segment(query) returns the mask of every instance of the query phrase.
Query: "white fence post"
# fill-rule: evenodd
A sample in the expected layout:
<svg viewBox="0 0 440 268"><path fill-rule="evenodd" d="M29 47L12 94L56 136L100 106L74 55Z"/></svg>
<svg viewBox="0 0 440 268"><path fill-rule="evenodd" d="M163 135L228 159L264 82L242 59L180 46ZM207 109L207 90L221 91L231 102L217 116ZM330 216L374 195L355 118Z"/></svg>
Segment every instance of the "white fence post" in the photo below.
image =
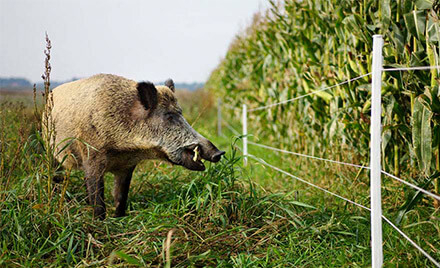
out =
<svg viewBox="0 0 440 268"><path fill-rule="evenodd" d="M217 110L218 114L217 113L218 117L218 119L217 117L218 121L217 123L218 131L218 136L221 136L222 135L221 120L222 122L221 106L222 102L220 98L218 98L218 112Z"/></svg>
<svg viewBox="0 0 440 268"><path fill-rule="evenodd" d="M371 110L370 145L370 185L371 207L371 218L372 268L378 268L382 266L383 262L382 235L382 220L381 197L381 84L381 80L383 65L383 55L382 57L383 40L381 35L373 35L372 78L372 82L371 86L372 90Z"/></svg>
<svg viewBox="0 0 440 268"><path fill-rule="evenodd" d="M245 167L247 164L247 153L248 155L247 148L247 108L246 104L243 104L242 119L242 127L243 137L243 151L244 159L243 157L244 165Z"/></svg>

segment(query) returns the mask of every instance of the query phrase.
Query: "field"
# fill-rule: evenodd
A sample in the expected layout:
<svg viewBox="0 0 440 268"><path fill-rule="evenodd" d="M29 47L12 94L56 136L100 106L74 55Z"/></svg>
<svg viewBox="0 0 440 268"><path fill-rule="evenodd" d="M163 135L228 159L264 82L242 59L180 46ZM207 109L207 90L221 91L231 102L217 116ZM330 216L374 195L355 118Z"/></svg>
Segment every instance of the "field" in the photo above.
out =
<svg viewBox="0 0 440 268"><path fill-rule="evenodd" d="M178 92L185 116L194 128L227 151L227 156L220 163L209 165L207 171L200 173L189 171L160 162L146 162L136 168L129 196L128 216L121 218L108 217L103 221L93 219L91 208L85 202L86 193L81 172L73 171L63 184L50 184L45 166L46 156L38 138L37 123L33 112L32 95L1 95L1 170L0 266L7 267L125 267L130 266L167 267L364 267L370 264L369 213L314 190L275 171L268 170L254 162L244 169L239 149L240 140L225 131L226 137L216 137L215 107L213 97L205 92ZM265 154L268 160L299 175L368 206L368 173L329 165L323 166L307 160L287 158L261 151L250 151L257 155ZM405 216L401 227L434 257L440 258L438 239L439 229L438 212L424 202L418 208ZM430 262L384 223L384 245L385 263L391 267L430 267ZM385 180L385 204L395 209L405 196L401 185ZM113 208L111 195L112 175L106 175L106 200L110 216Z"/></svg>
<svg viewBox="0 0 440 268"><path fill-rule="evenodd" d="M384 72L382 76L382 169L437 195L440 191L440 70L431 67L440 66L440 4L439 0L363 1L310 0L275 3L263 14L256 14L253 23L232 42L227 53L205 84L205 90L176 92L185 117L194 128L227 153L220 163L207 165L206 172L194 172L159 161L144 162L136 167L129 195L127 217L115 218L111 195L113 175L107 173L105 193L108 217L102 221L93 218L92 207L87 204L83 173L76 170L62 172L63 183L54 183L53 155L41 127L42 108L50 99L29 93L0 92L0 267L370 267L371 263L369 211L316 189L263 164L261 159L294 175L364 206L370 207L369 170L275 152L249 144L249 165L243 165L242 137L226 128L226 123L240 131L241 104L247 104L250 109L247 137L250 141L300 153L369 167L371 92L371 38L375 33L384 36L383 68L430 67L423 71ZM382 176L382 213L436 260L440 261L440 203L386 176ZM388 224L383 222L384 267L434 267L433 263ZM48 97L50 74L50 40L46 38L45 92ZM223 100L223 134L217 135L217 97ZM290 102L265 110L256 108L286 100ZM330 86L331 90L315 92Z"/></svg>

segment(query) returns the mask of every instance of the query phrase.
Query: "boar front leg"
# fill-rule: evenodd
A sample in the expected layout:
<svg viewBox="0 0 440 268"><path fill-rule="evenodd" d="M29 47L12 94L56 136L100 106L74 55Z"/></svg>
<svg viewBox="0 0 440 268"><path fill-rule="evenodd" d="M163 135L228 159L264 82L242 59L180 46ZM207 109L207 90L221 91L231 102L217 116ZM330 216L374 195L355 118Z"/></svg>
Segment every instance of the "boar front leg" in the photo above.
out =
<svg viewBox="0 0 440 268"><path fill-rule="evenodd" d="M84 163L85 179L87 188L89 204L93 206L94 212L94 216L100 219L104 219L106 211L104 200L104 176L106 165L105 157L101 157L97 155L92 154L88 160Z"/></svg>
<svg viewBox="0 0 440 268"><path fill-rule="evenodd" d="M129 189L130 184L132 176L135 166L126 169L113 172L115 176L114 181L114 186L113 193L116 211L115 212L115 217L121 217L126 215L125 213L127 204L127 200Z"/></svg>

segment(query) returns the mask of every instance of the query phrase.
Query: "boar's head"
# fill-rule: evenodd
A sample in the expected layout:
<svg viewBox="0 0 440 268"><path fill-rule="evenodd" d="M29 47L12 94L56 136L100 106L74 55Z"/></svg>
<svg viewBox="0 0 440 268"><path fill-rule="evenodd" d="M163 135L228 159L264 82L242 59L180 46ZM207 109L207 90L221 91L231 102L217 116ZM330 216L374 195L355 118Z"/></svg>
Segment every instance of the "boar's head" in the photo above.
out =
<svg viewBox="0 0 440 268"><path fill-rule="evenodd" d="M225 152L219 150L207 139L194 130L185 119L182 114L182 110L178 104L174 92L175 90L173 81L169 79L165 82L165 86L155 86L149 82L142 82L137 84L138 98L132 108L132 120L134 119L136 126L133 130L137 132L137 137L148 143L149 150L155 150L155 158L166 160L174 164L180 165L191 170L203 171L205 168L202 159L217 163Z"/></svg>

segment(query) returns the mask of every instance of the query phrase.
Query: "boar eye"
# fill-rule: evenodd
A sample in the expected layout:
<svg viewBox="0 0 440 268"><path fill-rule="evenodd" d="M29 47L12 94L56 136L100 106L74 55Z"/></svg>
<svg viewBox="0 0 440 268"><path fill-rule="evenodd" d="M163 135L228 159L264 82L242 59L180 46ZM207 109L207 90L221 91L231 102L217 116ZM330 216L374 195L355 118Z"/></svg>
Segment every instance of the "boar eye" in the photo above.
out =
<svg viewBox="0 0 440 268"><path fill-rule="evenodd" d="M172 112L169 112L165 114L165 116L166 120L171 121L172 121L176 118L176 114Z"/></svg>

